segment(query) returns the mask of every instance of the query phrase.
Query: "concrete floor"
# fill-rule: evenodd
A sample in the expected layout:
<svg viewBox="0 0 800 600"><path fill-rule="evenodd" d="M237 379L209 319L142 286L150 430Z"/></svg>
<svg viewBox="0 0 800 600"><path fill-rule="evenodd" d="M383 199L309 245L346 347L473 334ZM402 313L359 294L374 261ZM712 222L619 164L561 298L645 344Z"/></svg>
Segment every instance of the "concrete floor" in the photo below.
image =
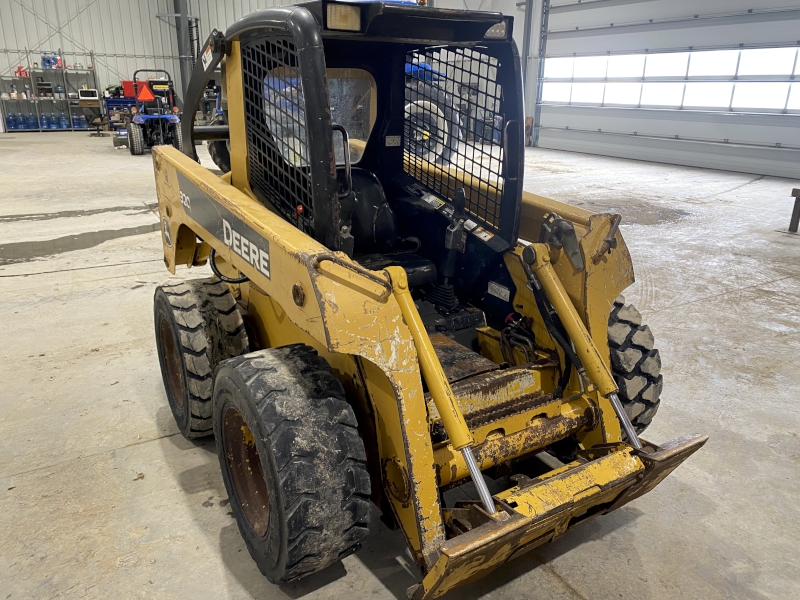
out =
<svg viewBox="0 0 800 600"><path fill-rule="evenodd" d="M273 587L257 571L232 520L212 441L192 445L177 434L163 391L153 339L151 305L154 286L170 279L162 264L150 156L134 157L113 148L110 141L74 133L0 134L0 324L0 598L199 598L232 599L405 598L404 589L416 581L400 535L375 524L374 534L357 555L296 585ZM800 238L776 232L788 224L793 181L529 149L525 188L568 202L624 214L622 229L633 256L638 281L625 295L638 306L654 332L663 357L666 385L661 409L646 437L660 443L689 431L711 434L711 441L654 492L502 568L452 598L614 600L800 598L796 539L800 539L800 410L796 401L800 378L794 355L800 350ZM208 275L204 269L180 274L181 278Z"/></svg>

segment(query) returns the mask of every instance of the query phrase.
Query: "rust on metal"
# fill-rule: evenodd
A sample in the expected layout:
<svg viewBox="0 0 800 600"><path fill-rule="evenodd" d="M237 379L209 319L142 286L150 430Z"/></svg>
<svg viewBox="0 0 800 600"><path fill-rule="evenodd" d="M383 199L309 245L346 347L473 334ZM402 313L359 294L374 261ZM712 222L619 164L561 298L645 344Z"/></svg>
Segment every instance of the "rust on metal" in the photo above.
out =
<svg viewBox="0 0 800 600"><path fill-rule="evenodd" d="M541 375L536 368L525 366L501 370L488 371L457 382L452 387L453 393L462 412L467 420L471 414L487 409L492 409L509 402L514 402L541 393ZM439 421L439 414L427 393L426 400L428 402L431 422Z"/></svg>
<svg viewBox="0 0 800 600"><path fill-rule="evenodd" d="M626 491L608 510L608 513L647 493L654 488L691 455L704 446L708 439L707 435L687 434L671 441L659 447L642 441L644 449L635 453L637 457L643 462L646 468L646 473L639 483ZM655 450L650 451L650 447Z"/></svg>
<svg viewBox="0 0 800 600"><path fill-rule="evenodd" d="M430 334L430 340L449 382L453 383L477 375L498 369L498 365L477 353L469 349L452 339L440 333Z"/></svg>
<svg viewBox="0 0 800 600"><path fill-rule="evenodd" d="M299 307L304 306L306 299L306 295L304 289L300 283L295 283L292 288L292 295L294 303Z"/></svg>
<svg viewBox="0 0 800 600"><path fill-rule="evenodd" d="M531 421L530 426L509 435L492 435L474 449L475 459L482 470L539 450L564 438L585 429L590 429L595 426L597 418L593 410L586 410L579 417L559 416L549 418L545 416L535 418ZM434 461L438 468L439 486L446 486L469 476L469 472L466 464L457 452L448 445L443 445L434 449Z"/></svg>

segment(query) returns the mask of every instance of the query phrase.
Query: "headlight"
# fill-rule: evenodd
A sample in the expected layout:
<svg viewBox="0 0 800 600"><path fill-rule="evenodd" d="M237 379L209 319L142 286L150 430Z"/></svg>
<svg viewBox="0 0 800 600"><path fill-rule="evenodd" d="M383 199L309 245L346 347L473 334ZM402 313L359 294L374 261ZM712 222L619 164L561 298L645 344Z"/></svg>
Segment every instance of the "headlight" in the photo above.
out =
<svg viewBox="0 0 800 600"><path fill-rule="evenodd" d="M327 28L335 30L353 31L357 32L361 30L361 11L359 6L333 3L327 4Z"/></svg>
<svg viewBox="0 0 800 600"><path fill-rule="evenodd" d="M494 25L487 30L484 37L490 39L505 39L507 34L507 27L506 22L504 19L503 21Z"/></svg>

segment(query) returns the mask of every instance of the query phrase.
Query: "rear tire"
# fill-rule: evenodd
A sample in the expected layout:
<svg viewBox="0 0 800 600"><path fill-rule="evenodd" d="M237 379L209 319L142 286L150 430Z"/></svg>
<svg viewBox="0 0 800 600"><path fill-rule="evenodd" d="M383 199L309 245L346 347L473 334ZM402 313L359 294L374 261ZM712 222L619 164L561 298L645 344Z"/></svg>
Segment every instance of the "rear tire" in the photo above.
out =
<svg viewBox="0 0 800 600"><path fill-rule="evenodd" d="M267 349L222 362L216 372L214 392L214 428L223 478L237 523L249 551L262 573L273 583L284 583L320 570L357 550L367 536L370 517L370 481L363 442L358 434L353 410L347 402L340 382L332 375L329 365L310 346L298 345Z"/></svg>
<svg viewBox="0 0 800 600"><path fill-rule="evenodd" d="M144 136L142 128L140 125L130 122L127 127L128 137L128 144L131 155L142 155L145 149Z"/></svg>
<svg viewBox="0 0 800 600"><path fill-rule="evenodd" d="M209 154L216 165L223 174L231 171L231 165L229 144L229 140L217 140L208 142L207 146ZM210 125L225 125L226 123L224 116L218 115L211 120Z"/></svg>
<svg viewBox="0 0 800 600"><path fill-rule="evenodd" d="M648 326L642 324L642 316L633 305L625 305L625 298L620 295L615 301L609 320L608 334L613 374L619 389L619 397L637 432L642 433L651 422L659 408L664 376L660 375L661 363L659 351L654 348L654 338Z"/></svg>
<svg viewBox="0 0 800 600"><path fill-rule="evenodd" d="M234 298L226 284L216 279L204 279L157 287L154 299L155 330L158 355L168 401L177 425L186 439L198 438L212 434L212 410L213 372L220 361L246 353L249 349L248 337Z"/></svg>

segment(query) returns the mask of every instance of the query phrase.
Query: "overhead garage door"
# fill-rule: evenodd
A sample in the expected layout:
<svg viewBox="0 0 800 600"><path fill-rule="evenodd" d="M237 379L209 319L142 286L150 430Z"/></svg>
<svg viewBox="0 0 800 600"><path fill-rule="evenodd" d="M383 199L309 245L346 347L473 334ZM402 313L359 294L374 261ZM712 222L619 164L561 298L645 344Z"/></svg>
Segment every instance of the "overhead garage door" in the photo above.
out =
<svg viewBox="0 0 800 600"><path fill-rule="evenodd" d="M551 0L546 21L546 52L536 120L536 144L542 147L788 177L800 176L800 2L792 0L592 0ZM538 39L530 47L538 48Z"/></svg>

